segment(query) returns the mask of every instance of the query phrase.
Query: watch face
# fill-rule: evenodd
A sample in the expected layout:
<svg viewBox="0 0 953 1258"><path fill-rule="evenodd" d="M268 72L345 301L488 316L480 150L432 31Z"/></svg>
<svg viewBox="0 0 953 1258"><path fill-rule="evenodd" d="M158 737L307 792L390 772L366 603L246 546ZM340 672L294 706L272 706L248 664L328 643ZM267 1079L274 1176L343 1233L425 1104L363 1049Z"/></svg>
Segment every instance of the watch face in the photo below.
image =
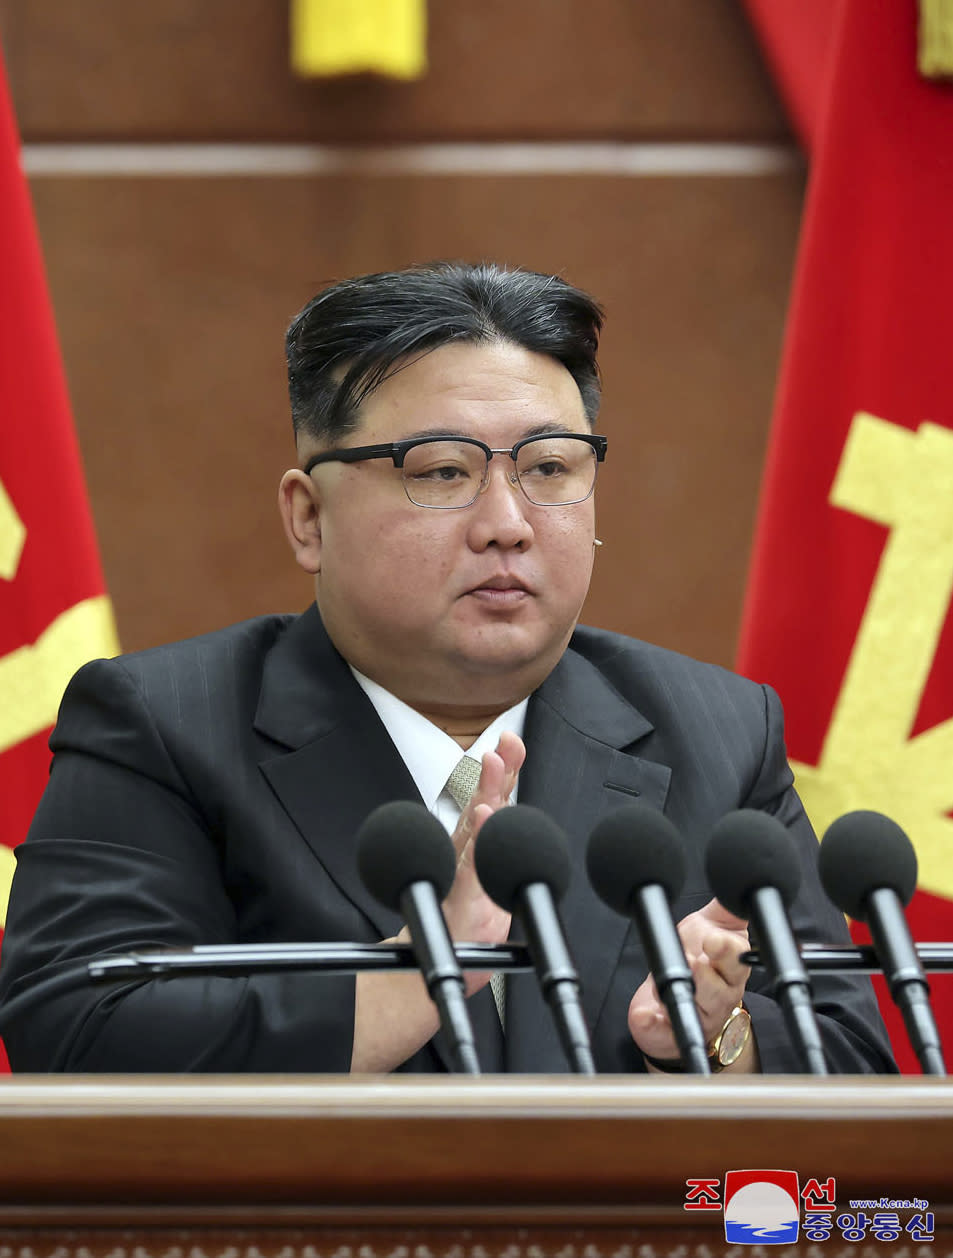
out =
<svg viewBox="0 0 953 1258"><path fill-rule="evenodd" d="M723 1067L733 1064L741 1054L747 1042L750 1031L750 1016L746 1010L740 1009L731 1019L723 1031L718 1046L717 1057L719 1065Z"/></svg>

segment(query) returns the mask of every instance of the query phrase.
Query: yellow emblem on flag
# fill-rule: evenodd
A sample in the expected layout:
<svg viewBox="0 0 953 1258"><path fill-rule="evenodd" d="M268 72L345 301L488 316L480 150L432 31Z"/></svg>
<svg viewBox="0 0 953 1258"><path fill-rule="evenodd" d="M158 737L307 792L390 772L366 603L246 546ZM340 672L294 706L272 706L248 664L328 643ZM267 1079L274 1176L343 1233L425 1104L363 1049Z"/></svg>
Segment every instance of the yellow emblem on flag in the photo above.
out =
<svg viewBox="0 0 953 1258"><path fill-rule="evenodd" d="M84 600L62 613L47 627L34 644L22 646L0 658L0 693L4 697L0 710L0 754L54 724L62 695L72 675L85 663L94 658L110 657L119 653L110 600L104 595Z"/></svg>
<svg viewBox="0 0 953 1258"><path fill-rule="evenodd" d="M426 71L426 17L425 0L290 0L291 65L297 74L304 76L327 76L368 71L406 80L420 77Z"/></svg>
<svg viewBox="0 0 953 1258"><path fill-rule="evenodd" d="M0 709L0 754L54 724L62 694L73 673L90 659L118 654L119 650L110 600L104 595L84 600L57 617L34 644L21 647L0 658L0 694L4 697ZM0 930L4 925L15 863L12 850L0 842Z"/></svg>
<svg viewBox="0 0 953 1258"><path fill-rule="evenodd" d="M26 530L1 480L0 483L0 578L11 582L16 574L26 536Z"/></svg>
<svg viewBox="0 0 953 1258"><path fill-rule="evenodd" d="M953 899L953 723L952 719L910 737L953 597L953 429L924 422L915 433L863 412L854 417L830 497L832 504L890 528L817 766L792 763L799 793L819 835L846 810L871 809L890 815L908 832L918 854L920 888Z"/></svg>
<svg viewBox="0 0 953 1258"><path fill-rule="evenodd" d="M73 673L90 659L118 654L119 648L110 600L104 594L83 600L57 616L34 643L25 645L0 657L0 754L54 724L62 694ZM15 577L26 536L26 530L4 486L0 481L0 578L11 581ZM15 861L11 848L0 842L0 930L4 926Z"/></svg>
<svg viewBox="0 0 953 1258"><path fill-rule="evenodd" d="M930 78L953 77L953 0L920 0L919 6L918 69L923 76Z"/></svg>
<svg viewBox="0 0 953 1258"><path fill-rule="evenodd" d="M11 887L16 864L16 859L11 848L0 843L0 930L4 929L6 922L6 915Z"/></svg>

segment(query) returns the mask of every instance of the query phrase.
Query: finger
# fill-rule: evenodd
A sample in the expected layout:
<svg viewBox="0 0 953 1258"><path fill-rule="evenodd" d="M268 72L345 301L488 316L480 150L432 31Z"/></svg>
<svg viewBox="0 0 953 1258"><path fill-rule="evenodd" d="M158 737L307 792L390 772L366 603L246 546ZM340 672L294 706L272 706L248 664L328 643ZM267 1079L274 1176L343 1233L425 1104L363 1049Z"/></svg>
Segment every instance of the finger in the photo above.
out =
<svg viewBox="0 0 953 1258"><path fill-rule="evenodd" d="M664 1045L668 1037L672 1035L669 1019L664 1009L659 1009L646 1006L632 1005L629 1010L628 1023L631 1035L638 1042L650 1039Z"/></svg>
<svg viewBox="0 0 953 1258"><path fill-rule="evenodd" d="M484 804L473 804L472 800L465 811L467 815L465 823L463 813L455 833L460 835L461 842L458 848L457 870L459 875L461 870L473 867L474 863L475 842L479 832L485 822L495 811L491 806Z"/></svg>
<svg viewBox="0 0 953 1258"><path fill-rule="evenodd" d="M747 950L747 939L739 940L736 934L718 931L713 932L704 939L702 945L705 955L718 975L729 985L745 984L750 974L750 968L739 960L743 952Z"/></svg>
<svg viewBox="0 0 953 1258"><path fill-rule="evenodd" d="M641 1051L658 1058L670 1058L678 1055L670 1020L666 1011L659 1000L654 983L649 977L638 989L630 1002L627 1018L630 1034Z"/></svg>
<svg viewBox="0 0 953 1258"><path fill-rule="evenodd" d="M723 906L717 899L713 898L698 911L698 915L723 930L740 931L747 931L747 920L736 916Z"/></svg>
<svg viewBox="0 0 953 1258"><path fill-rule="evenodd" d="M504 768L502 759L493 751L483 757L479 781L468 802L461 811L452 836L452 841L459 858L467 843L471 841L483 822L476 823L477 811L481 806L488 806L491 812L504 805L507 801L502 793L504 788Z"/></svg>
<svg viewBox="0 0 953 1258"><path fill-rule="evenodd" d="M492 803L503 799L506 773L505 763L497 753L494 751L485 753L482 758L480 778L476 789L472 798L481 802Z"/></svg>
<svg viewBox="0 0 953 1258"><path fill-rule="evenodd" d="M481 778L475 793L481 801L499 807L509 804L525 755L525 748L521 739L508 731L502 735L495 750L484 754L482 759Z"/></svg>
<svg viewBox="0 0 953 1258"><path fill-rule="evenodd" d="M468 804L463 810L455 834L455 845L459 851L463 843L475 833L472 823L475 809L482 805L488 805L494 810L507 804L515 787L517 777L525 757L525 748L522 740L510 732L505 732L501 737L496 750L484 754L482 758L480 778ZM457 834L461 836L462 842L457 841Z"/></svg>
<svg viewBox="0 0 953 1258"><path fill-rule="evenodd" d="M504 793L507 800L512 793L518 776L526 757L526 750L522 739L510 731L505 731L500 737L496 749L496 753L504 763Z"/></svg>
<svg viewBox="0 0 953 1258"><path fill-rule="evenodd" d="M659 998L653 981L650 977L639 988L630 1001L629 1012L630 1025L639 1025L645 1029L649 1029L657 1025L659 1019L667 1020L667 1013Z"/></svg>
<svg viewBox="0 0 953 1258"><path fill-rule="evenodd" d="M710 1038L719 1032L731 1010L744 998L747 977L746 967L738 967L734 970L723 971L716 966L707 955L703 955L693 970L695 982L695 999L706 1038Z"/></svg>

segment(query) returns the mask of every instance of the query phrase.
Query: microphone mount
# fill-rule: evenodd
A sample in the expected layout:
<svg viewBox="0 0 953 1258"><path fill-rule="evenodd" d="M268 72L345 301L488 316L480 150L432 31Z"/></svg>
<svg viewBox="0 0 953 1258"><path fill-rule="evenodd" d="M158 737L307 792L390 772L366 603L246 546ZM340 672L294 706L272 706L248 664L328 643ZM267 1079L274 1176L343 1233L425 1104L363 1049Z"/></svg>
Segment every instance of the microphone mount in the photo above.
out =
<svg viewBox="0 0 953 1258"><path fill-rule="evenodd" d="M800 949L800 954L806 969L811 973L875 974L884 972L872 945L836 945L804 944ZM915 944L915 950L925 971L940 972L953 972L953 942L926 942ZM766 968L760 950L752 949L741 955L740 960L751 967Z"/></svg>
<svg viewBox="0 0 953 1258"><path fill-rule="evenodd" d="M86 963L87 978L94 982L128 981L148 977L171 977L182 974L209 976L245 975L303 970L327 974L417 970L418 966L412 945L383 943L300 942L280 944L202 945L182 950L153 949L103 957ZM462 970L505 972L532 971L534 967L527 946L513 943L499 944L462 943L455 946L457 960Z"/></svg>

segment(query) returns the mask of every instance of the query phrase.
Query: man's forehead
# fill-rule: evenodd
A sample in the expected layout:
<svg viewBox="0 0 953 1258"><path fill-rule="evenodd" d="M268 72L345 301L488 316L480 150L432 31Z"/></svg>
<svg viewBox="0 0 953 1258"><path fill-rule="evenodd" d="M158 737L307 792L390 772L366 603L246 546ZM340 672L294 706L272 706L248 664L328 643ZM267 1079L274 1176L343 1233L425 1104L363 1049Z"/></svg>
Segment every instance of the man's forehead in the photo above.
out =
<svg viewBox="0 0 953 1258"><path fill-rule="evenodd" d="M591 431L579 389L571 374L560 361L506 342L454 343L396 362L383 381L367 395L353 413L345 431L320 439L302 432L298 451L304 456L338 446L363 444L365 439L392 441L439 435L464 435L512 444L524 437L548 431ZM347 364L338 369L342 380Z"/></svg>
<svg viewBox="0 0 953 1258"><path fill-rule="evenodd" d="M429 414L449 408L451 413L489 413L514 405L523 409L538 407L570 419L575 411L582 411L582 400L573 377L561 363L550 357L508 345L466 345L447 346L402 365L388 376L365 400L360 409L367 418L382 412L424 406Z"/></svg>

